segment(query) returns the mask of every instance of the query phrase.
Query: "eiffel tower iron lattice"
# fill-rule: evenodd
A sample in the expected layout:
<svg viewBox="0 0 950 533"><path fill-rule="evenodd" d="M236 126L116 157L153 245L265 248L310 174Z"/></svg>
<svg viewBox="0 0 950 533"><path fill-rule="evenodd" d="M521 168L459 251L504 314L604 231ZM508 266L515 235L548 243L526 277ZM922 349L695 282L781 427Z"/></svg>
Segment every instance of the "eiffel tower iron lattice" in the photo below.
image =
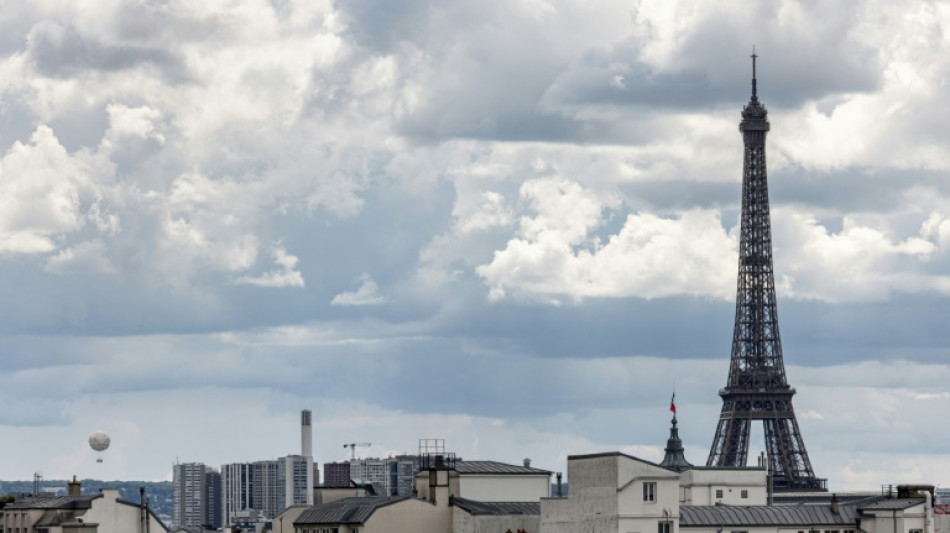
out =
<svg viewBox="0 0 950 533"><path fill-rule="evenodd" d="M744 145L741 226L735 320L729 375L726 387L718 392L724 402L706 466L745 467L748 456L751 424L755 420L763 420L766 452L768 457L775 491L826 491L826 480L815 477L792 406L795 390L787 384L777 318L766 165L765 138L770 128L766 109L758 100L755 67L757 55L753 52L752 60L753 71L751 100L743 107L740 128Z"/></svg>

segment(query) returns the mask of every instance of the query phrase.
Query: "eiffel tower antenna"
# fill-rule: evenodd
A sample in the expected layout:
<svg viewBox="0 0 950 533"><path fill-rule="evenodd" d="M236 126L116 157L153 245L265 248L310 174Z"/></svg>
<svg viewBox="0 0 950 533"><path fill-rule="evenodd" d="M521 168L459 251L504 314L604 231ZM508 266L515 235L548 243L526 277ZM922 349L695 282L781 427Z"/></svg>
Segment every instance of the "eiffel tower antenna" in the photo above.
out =
<svg viewBox="0 0 950 533"><path fill-rule="evenodd" d="M752 101L758 101L757 92L756 64L757 55L755 51L755 45L753 45L753 52L751 56L752 60L752 95L751 97Z"/></svg>
<svg viewBox="0 0 950 533"><path fill-rule="evenodd" d="M766 452L773 467L773 483L776 491L826 491L826 480L815 477L797 422L792 405L792 398L796 391L788 385L785 373L777 315L773 266L766 163L765 138L770 128L765 107L758 102L755 64L757 57L753 48L752 94L749 103L744 106L739 127L744 145L741 224L735 322L729 373L726 387L720 390L723 406L706 466L743 467L747 464L751 422L761 420L764 426Z"/></svg>

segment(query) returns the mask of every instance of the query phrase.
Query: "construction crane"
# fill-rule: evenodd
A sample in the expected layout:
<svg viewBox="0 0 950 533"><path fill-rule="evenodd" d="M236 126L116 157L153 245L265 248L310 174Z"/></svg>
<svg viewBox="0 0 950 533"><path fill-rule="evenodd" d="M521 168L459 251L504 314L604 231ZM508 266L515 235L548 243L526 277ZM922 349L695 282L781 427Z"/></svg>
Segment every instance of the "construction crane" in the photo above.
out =
<svg viewBox="0 0 950 533"><path fill-rule="evenodd" d="M350 448L351 452L351 460L355 460L356 454L356 447L371 447L373 444L369 442L365 442L363 443L350 443L342 445L345 448Z"/></svg>

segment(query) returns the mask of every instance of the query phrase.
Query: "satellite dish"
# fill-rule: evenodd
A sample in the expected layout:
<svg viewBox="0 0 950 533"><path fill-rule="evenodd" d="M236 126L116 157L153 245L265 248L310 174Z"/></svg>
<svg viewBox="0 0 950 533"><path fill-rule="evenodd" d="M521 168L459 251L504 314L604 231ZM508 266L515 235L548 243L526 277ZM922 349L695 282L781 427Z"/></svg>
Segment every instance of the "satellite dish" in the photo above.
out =
<svg viewBox="0 0 950 533"><path fill-rule="evenodd" d="M109 447L111 440L108 434L101 430L95 430L89 437L88 441L91 448L97 452L97 463L102 463L103 461L100 453L104 451Z"/></svg>

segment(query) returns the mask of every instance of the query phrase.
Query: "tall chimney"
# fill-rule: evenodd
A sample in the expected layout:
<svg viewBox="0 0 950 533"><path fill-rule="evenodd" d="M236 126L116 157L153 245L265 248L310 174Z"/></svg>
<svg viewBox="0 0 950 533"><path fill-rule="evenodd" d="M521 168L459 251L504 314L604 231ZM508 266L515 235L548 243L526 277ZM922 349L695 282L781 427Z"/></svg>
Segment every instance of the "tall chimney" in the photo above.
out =
<svg viewBox="0 0 950 533"><path fill-rule="evenodd" d="M306 484L307 488L306 493L306 505L313 505L314 501L314 496L313 492L314 486L319 484L319 474L314 464L312 454L312 435L311 412L308 408L301 411L301 455L305 457L307 470L306 479Z"/></svg>
<svg viewBox="0 0 950 533"><path fill-rule="evenodd" d="M81 483L77 481L75 474L72 480L72 482L68 483L68 496L81 496Z"/></svg>
<svg viewBox="0 0 950 533"><path fill-rule="evenodd" d="M310 410L304 409L301 413L301 442L302 446L301 451L301 455L305 457L312 457L312 435L311 414Z"/></svg>

